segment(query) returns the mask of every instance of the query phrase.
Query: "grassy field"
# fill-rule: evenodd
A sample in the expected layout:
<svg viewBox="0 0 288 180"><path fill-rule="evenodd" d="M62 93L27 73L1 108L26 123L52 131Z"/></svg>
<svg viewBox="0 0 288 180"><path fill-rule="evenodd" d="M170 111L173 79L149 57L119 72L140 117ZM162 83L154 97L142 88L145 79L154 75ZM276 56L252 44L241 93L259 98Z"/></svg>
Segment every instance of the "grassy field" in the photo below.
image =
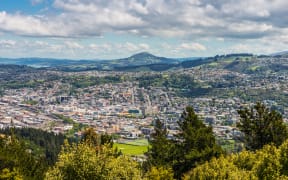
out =
<svg viewBox="0 0 288 180"><path fill-rule="evenodd" d="M217 62L213 62L208 64L210 67L214 67L218 66L218 63Z"/></svg>
<svg viewBox="0 0 288 180"><path fill-rule="evenodd" d="M222 149L227 152L229 153L233 152L233 151L235 147L235 140L226 140L226 143L221 145Z"/></svg>
<svg viewBox="0 0 288 180"><path fill-rule="evenodd" d="M144 139L140 139L140 140L127 141L123 143L114 143L114 147L117 147L119 151L120 150L121 150L123 154L130 155L141 155L148 151L148 141Z"/></svg>
<svg viewBox="0 0 288 180"><path fill-rule="evenodd" d="M261 67L259 66L251 66L249 69L249 70L254 71L255 71Z"/></svg>

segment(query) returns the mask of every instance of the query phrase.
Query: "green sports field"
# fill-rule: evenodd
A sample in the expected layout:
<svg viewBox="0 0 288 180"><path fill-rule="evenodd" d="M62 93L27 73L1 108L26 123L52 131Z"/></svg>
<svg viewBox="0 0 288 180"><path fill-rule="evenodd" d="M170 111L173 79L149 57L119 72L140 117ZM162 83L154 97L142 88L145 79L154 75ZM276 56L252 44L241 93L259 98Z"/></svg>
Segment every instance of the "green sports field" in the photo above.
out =
<svg viewBox="0 0 288 180"><path fill-rule="evenodd" d="M117 147L123 154L130 155L141 155L148 151L148 141L144 139L142 139L140 140L127 141L123 143L114 143L114 147L116 148Z"/></svg>

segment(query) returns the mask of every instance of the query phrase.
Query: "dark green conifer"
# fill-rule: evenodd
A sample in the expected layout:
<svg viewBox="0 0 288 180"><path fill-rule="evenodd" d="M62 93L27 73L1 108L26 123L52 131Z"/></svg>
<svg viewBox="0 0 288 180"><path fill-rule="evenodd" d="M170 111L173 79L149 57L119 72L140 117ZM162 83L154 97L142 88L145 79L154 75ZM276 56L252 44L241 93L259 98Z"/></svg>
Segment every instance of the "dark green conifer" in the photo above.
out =
<svg viewBox="0 0 288 180"><path fill-rule="evenodd" d="M167 167L172 166L173 156L173 150L174 150L172 141L167 139L168 132L167 129L159 119L158 118L155 122L154 131L151 136L150 145L151 146L148 150L147 154L148 158L146 163L148 167L149 168L153 166L160 167Z"/></svg>
<svg viewBox="0 0 288 180"><path fill-rule="evenodd" d="M217 145L214 134L213 135L212 127L206 126L203 122L197 115L194 111L193 107L188 106L183 113L181 118L178 123L179 124L180 132L177 136L176 150L177 152L177 160L173 167L176 178L180 179L183 174L193 168L197 165L206 162L204 161L209 161L212 157L216 157L220 156L223 152L220 146Z"/></svg>
<svg viewBox="0 0 288 180"><path fill-rule="evenodd" d="M274 110L270 111L265 105L258 102L255 106L250 109L246 108L238 111L240 118L240 122L236 125L242 133L243 131L245 145L248 150L254 150L261 149L264 145L273 143L277 146L281 145L287 138L288 136L287 126L284 124L283 119L280 113L279 113Z"/></svg>

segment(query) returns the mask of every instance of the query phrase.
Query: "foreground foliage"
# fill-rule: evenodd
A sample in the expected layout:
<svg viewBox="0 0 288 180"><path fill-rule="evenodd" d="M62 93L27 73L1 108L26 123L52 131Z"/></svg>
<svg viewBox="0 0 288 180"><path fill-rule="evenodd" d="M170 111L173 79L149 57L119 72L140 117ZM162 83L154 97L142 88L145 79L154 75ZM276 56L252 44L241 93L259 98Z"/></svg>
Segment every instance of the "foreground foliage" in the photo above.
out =
<svg viewBox="0 0 288 180"><path fill-rule="evenodd" d="M209 160L214 157L219 157L223 153L220 146L217 145L212 129L212 127L207 127L199 118L195 113L193 107L187 107L183 113L181 118L178 123L179 125L179 133L174 139L168 140L167 137L168 131L160 121L156 121L155 132L152 136L151 147L147 153L148 158L147 161L147 166L158 166L162 166L168 168L173 168L175 178L180 179L184 173L197 166L197 165Z"/></svg>
<svg viewBox="0 0 288 180"><path fill-rule="evenodd" d="M87 179L91 180L106 179L141 179L140 169L138 167L138 163L130 158L119 154L117 150L113 149L113 142L111 137L107 135L100 135L96 134L92 128L88 128L83 134L81 142L77 144L68 144L68 142L65 143L58 157L58 161L54 167L50 168L46 174L45 179L51 180L56 179Z"/></svg>
<svg viewBox="0 0 288 180"><path fill-rule="evenodd" d="M0 179L36 179L43 179L44 172L46 171L47 165L43 158L34 156L29 150L30 149L26 149L24 143L20 141L14 136L9 136L1 135L0 140Z"/></svg>
<svg viewBox="0 0 288 180"><path fill-rule="evenodd" d="M278 148L273 145L267 145L262 149L258 150L254 152L248 151L244 151L238 154L233 154L226 157L222 156L219 158L214 158L210 161L202 165L198 166L185 175L184 180L211 179L232 179L230 180L239 179L262 179L288 179L288 139Z"/></svg>
<svg viewBox="0 0 288 180"><path fill-rule="evenodd" d="M144 178L144 180L171 180L175 179L172 177L174 176L172 168L158 167L153 166L145 175Z"/></svg>
<svg viewBox="0 0 288 180"><path fill-rule="evenodd" d="M58 155L64 142L65 136L61 134L55 135L55 134L51 132L47 132L39 129L29 128L22 128L18 129L18 128L13 129L13 132L11 132L11 129L6 128L8 129L0 129L0 133L9 136L13 137L19 141L19 143L23 145L21 148L30 150L32 155L37 158L42 157L44 158L48 165L52 165L56 162L57 158ZM69 142L75 141L76 140L69 138Z"/></svg>
<svg viewBox="0 0 288 180"><path fill-rule="evenodd" d="M212 131L212 127L206 126L194 111L192 107L187 107L178 122L179 126L179 131L176 135L168 137L168 130L160 120L156 120L154 132L151 137L149 149L147 153L147 160L142 164L124 155L113 147L113 140L111 136L106 134L97 134L94 129L90 128L83 132L80 142L76 143L69 143L66 139L58 158L56 164L54 164L56 149L50 154L47 148L53 149L59 147L64 140L64 136L56 136L52 134L30 129L12 130L10 134L0 134L0 179L60 179L92 179L117 179L171 180L176 179L253 179L288 179L288 147L287 130L282 118L279 114L273 111L270 112L264 105L258 103L255 107L250 110L246 109L239 111L241 122L237 125L245 135L247 149L252 151L244 151L238 154L225 155L221 149L216 143L214 135ZM38 146L43 147L37 152L36 150ZM2 133L7 133L8 130L3 130Z"/></svg>

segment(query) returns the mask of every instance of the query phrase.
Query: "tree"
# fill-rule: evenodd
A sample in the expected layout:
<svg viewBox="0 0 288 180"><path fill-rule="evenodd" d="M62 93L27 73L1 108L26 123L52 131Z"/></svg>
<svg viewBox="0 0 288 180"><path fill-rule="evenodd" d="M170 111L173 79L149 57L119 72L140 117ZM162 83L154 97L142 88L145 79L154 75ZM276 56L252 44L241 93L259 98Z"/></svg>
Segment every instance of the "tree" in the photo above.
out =
<svg viewBox="0 0 288 180"><path fill-rule="evenodd" d="M23 178L23 177L15 168L11 171L7 168L3 169L0 173L0 179L7 180L22 180Z"/></svg>
<svg viewBox="0 0 288 180"><path fill-rule="evenodd" d="M93 146L107 145L108 146L111 148L113 147L113 141L112 136L108 135L109 134L104 134L98 135L93 128L87 128L83 133L81 140Z"/></svg>
<svg viewBox="0 0 288 180"><path fill-rule="evenodd" d="M236 180L257 179L253 174L248 171L246 171L242 169L239 169L235 164L234 166L233 162L229 159L222 156L218 159L214 158L209 162L206 162L205 164L198 166L192 170L187 173L184 177L183 180L193 180L212 179L210 180L217 179Z"/></svg>
<svg viewBox="0 0 288 180"><path fill-rule="evenodd" d="M25 148L24 142L17 139L13 133L11 134L13 135L6 137L8 136L0 137L0 179L18 179L16 178L21 179L21 178L26 179L42 179L44 174L44 172L46 169L46 165L41 158L37 158L29 151L30 150Z"/></svg>
<svg viewBox="0 0 288 180"><path fill-rule="evenodd" d="M159 119L157 119L155 123L154 130L154 131L151 135L150 146L147 153L146 152L147 158L147 160L144 165L145 169L149 169L153 166L162 167L170 167L172 166L173 156L173 147L172 149L173 143L169 140L167 138L168 133L167 129Z"/></svg>
<svg viewBox="0 0 288 180"><path fill-rule="evenodd" d="M210 160L211 158L220 156L223 152L220 146L217 145L214 134L213 135L212 127L207 127L199 118L192 107L188 106L183 113L181 118L178 123L179 125L180 132L177 136L176 149L177 157L177 161L173 165L174 172L176 176L179 180L183 174L192 168L196 167L196 165L203 163Z"/></svg>
<svg viewBox="0 0 288 180"><path fill-rule="evenodd" d="M45 179L49 180L68 179L90 180L113 179L127 179L136 180L141 179L140 172L138 168L138 163L129 158L125 156L119 156L115 157L113 149L106 145L102 145L100 148L96 148L85 142L82 142L77 145L75 144L70 145L66 143L63 148L59 155L59 158L55 166L48 170L46 174Z"/></svg>
<svg viewBox="0 0 288 180"><path fill-rule="evenodd" d="M256 150L262 148L264 145L272 143L278 146L282 144L288 136L287 128L283 121L282 115L274 110L270 111L265 105L258 102L255 106L250 109L246 108L238 111L240 118L240 122L237 123L237 126L244 135L244 139L245 145L248 150Z"/></svg>
<svg viewBox="0 0 288 180"><path fill-rule="evenodd" d="M89 128L85 130L82 135L81 141L86 142L86 143L91 145L92 146L100 146L101 144L101 139L99 135L97 134L93 128Z"/></svg>
<svg viewBox="0 0 288 180"><path fill-rule="evenodd" d="M147 153L148 158L147 159L148 169L150 172L152 167L161 168L161 167L168 168L172 167L175 179L180 179L184 173L200 164L210 160L212 157L216 157L220 156L223 152L220 146L217 145L212 129L212 127L207 127L198 117L195 113L193 107L187 107L183 113L181 118L178 122L179 126L179 134L174 136L174 138L170 140L167 137L168 131L159 120L157 120L154 129L155 131L152 135L152 139L150 142L151 147Z"/></svg>
<svg viewBox="0 0 288 180"><path fill-rule="evenodd" d="M153 167L155 166L151 167L149 171L145 174L144 179L145 180L171 180L175 179L173 177L173 172L172 168L158 167Z"/></svg>
<svg viewBox="0 0 288 180"><path fill-rule="evenodd" d="M219 158L214 158L210 161L195 168L184 175L184 180L195 179L253 179L274 179L283 180L288 179L287 168L287 158L288 142L287 140L278 148L274 145L266 145L261 149L254 151L243 151L238 154L232 154L228 156L222 156Z"/></svg>
<svg viewBox="0 0 288 180"><path fill-rule="evenodd" d="M281 174L288 176L288 167L287 169L288 165L288 140L287 140L279 147L280 151L280 162L282 166L281 170Z"/></svg>
<svg viewBox="0 0 288 180"><path fill-rule="evenodd" d="M0 133L7 134L5 135L10 136L12 135L16 137L20 142L24 142L25 146L22 148L27 149L31 152L35 159L43 158L43 161L44 159L46 165L52 165L56 162L57 158L58 155L61 149L61 146L64 142L65 136L62 134L57 134L57 135L51 132L47 132L40 129L28 128L13 128L13 134L11 128L6 128L4 129L0 129ZM75 141L77 140L73 138L69 138L68 141L70 142Z"/></svg>

